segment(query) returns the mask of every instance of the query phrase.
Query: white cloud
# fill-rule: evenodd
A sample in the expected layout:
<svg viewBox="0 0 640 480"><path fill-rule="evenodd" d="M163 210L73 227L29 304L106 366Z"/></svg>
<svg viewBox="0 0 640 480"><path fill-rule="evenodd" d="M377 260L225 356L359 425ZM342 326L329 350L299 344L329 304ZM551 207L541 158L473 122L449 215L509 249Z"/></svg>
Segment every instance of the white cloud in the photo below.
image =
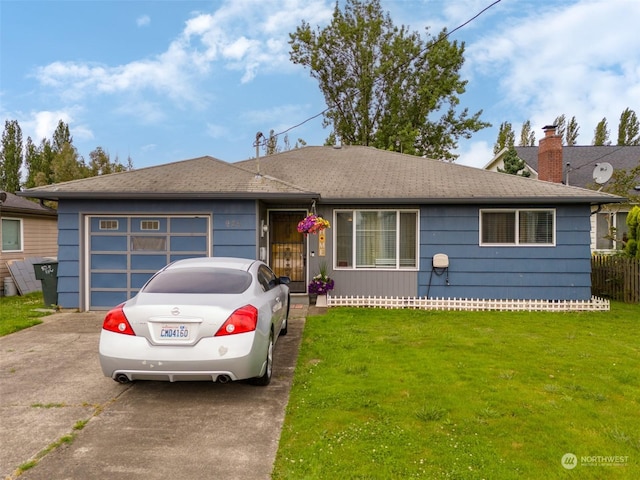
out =
<svg viewBox="0 0 640 480"><path fill-rule="evenodd" d="M151 18L147 15L142 15L136 19L136 22L137 26L141 27L148 26L151 22Z"/></svg>
<svg viewBox="0 0 640 480"><path fill-rule="evenodd" d="M529 118L537 129L553 121L556 116L564 113L569 120L574 115L581 126L579 144L590 144L596 123L604 117L608 119L610 127L616 128L620 113L626 108L638 109L640 105L640 69L637 62L640 45L640 37L637 33L637 20L640 16L640 3L627 0L583 0L569 4L548 4L537 14L513 23L505 24L501 30L484 37L466 50L470 71L493 75L503 96L501 104L507 110L519 112L519 119L503 118L503 121L518 121Z"/></svg>
<svg viewBox="0 0 640 480"><path fill-rule="evenodd" d="M493 146L488 144L486 141L478 141L476 142L472 142L465 146L465 149L457 152L460 156L456 161L457 164L482 168L493 158Z"/></svg>

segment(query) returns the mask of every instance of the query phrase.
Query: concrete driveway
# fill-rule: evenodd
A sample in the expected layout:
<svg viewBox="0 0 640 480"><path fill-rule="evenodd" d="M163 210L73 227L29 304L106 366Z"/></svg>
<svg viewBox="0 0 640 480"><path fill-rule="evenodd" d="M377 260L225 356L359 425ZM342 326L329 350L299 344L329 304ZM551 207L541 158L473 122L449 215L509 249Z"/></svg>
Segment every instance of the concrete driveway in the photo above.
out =
<svg viewBox="0 0 640 480"><path fill-rule="evenodd" d="M60 313L45 318L43 324L0 338L0 479L17 479L16 468L41 455L35 466L20 475L20 480L116 479L269 479L275 458L308 305L292 305L288 335L278 341L275 352L274 376L269 387L258 387L239 382L225 385L205 382L141 382L122 386L102 375L97 355L98 341L104 313ZM70 443L60 442L68 435L76 435ZM62 445L44 454L47 448L57 443Z"/></svg>

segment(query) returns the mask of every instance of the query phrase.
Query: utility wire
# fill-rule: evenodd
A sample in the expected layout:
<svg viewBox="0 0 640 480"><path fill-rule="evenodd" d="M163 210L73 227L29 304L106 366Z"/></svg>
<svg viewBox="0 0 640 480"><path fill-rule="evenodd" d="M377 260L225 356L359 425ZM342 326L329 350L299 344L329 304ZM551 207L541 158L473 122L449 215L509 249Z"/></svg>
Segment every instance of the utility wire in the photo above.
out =
<svg viewBox="0 0 640 480"><path fill-rule="evenodd" d="M476 19L488 10L502 1L503 0L495 0L494 2L487 6L478 13L446 34L442 36L432 43L428 45L417 54L421 55L442 41L446 39L455 32L464 27ZM276 138L322 115L333 107L328 107L319 113L312 116L301 122L269 137L271 138ZM254 142L253 146L267 146L268 140L263 134L264 141L258 144L258 139Z"/></svg>

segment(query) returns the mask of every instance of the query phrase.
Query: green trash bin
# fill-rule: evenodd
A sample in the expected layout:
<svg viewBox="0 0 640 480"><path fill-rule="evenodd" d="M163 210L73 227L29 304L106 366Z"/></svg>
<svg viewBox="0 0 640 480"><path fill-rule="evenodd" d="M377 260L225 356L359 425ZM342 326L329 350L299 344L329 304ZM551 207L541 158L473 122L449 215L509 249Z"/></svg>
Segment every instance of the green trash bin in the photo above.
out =
<svg viewBox="0 0 640 480"><path fill-rule="evenodd" d="M58 261L52 261L51 262L33 263L36 279L41 281L45 306L58 305L57 280Z"/></svg>

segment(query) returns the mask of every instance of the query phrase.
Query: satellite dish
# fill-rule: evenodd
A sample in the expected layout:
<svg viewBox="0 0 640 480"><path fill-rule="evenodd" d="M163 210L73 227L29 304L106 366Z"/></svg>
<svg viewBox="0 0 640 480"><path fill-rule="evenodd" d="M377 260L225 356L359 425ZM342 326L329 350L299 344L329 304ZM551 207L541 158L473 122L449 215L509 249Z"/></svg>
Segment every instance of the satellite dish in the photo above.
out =
<svg viewBox="0 0 640 480"><path fill-rule="evenodd" d="M611 177L613 173L613 166L609 163L605 162L603 163L598 163L595 167L593 173L593 178L595 182L599 184L603 184L607 182Z"/></svg>

